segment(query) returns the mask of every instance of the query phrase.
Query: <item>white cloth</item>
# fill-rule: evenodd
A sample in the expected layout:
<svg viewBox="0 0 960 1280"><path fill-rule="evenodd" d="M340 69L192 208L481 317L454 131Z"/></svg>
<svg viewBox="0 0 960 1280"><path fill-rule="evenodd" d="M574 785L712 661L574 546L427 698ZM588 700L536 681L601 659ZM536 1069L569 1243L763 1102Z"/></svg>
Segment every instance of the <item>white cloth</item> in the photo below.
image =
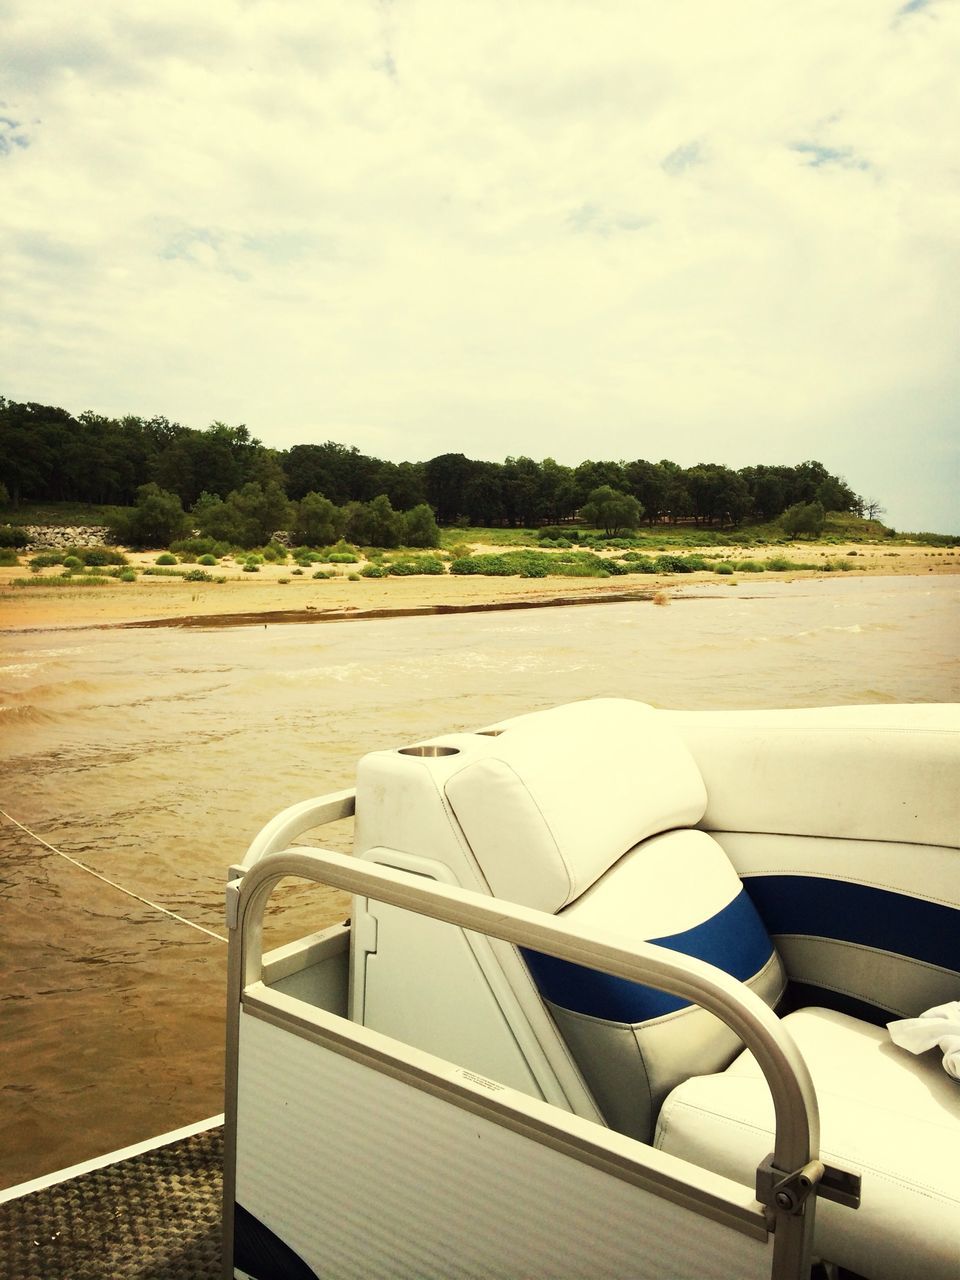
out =
<svg viewBox="0 0 960 1280"><path fill-rule="evenodd" d="M945 1071L954 1078L960 1080L960 1001L952 1001L927 1010L920 1017L889 1022L887 1028L893 1043L915 1054L919 1054L936 1046L943 1052L943 1066Z"/></svg>

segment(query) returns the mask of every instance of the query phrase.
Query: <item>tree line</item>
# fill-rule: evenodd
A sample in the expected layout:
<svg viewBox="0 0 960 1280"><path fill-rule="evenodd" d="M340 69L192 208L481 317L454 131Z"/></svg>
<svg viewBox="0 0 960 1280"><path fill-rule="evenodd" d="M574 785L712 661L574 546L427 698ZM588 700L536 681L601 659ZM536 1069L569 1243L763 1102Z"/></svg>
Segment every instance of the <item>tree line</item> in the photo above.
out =
<svg viewBox="0 0 960 1280"><path fill-rule="evenodd" d="M605 488L634 499L641 520L651 525L667 522L725 527L777 519L790 509L809 506L874 515L879 504L864 502L842 478L831 474L819 461L805 461L793 466L759 464L735 470L711 461L684 468L669 460L592 461L569 467L550 458L509 457L502 463L475 460L455 451L420 462L392 462L363 454L355 447L332 441L298 444L286 450L269 449L245 427L216 422L205 429L188 428L163 416L110 418L87 411L75 417L62 408L34 403L19 403L0 398L0 476L14 508L23 502L70 502L134 507L145 484L177 497L184 511L201 511L207 524L220 506L252 485L277 504L324 500L341 510L352 504L367 506L383 496L394 515L428 505L439 524L530 527L568 522ZM252 503L257 491L246 489Z"/></svg>

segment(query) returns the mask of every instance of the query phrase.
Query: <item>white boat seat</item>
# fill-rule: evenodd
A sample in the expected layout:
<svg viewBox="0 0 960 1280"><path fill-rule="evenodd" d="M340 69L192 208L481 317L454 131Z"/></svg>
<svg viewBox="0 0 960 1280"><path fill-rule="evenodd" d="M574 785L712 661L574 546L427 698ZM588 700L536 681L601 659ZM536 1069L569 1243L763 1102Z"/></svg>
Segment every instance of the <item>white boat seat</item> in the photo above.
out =
<svg viewBox="0 0 960 1280"><path fill-rule="evenodd" d="M650 940L711 962L747 983L772 1007L786 986L783 968L762 921L722 848L710 835L690 828L702 815L707 798L699 770L678 735L649 707L629 701L596 699L510 721L486 753L450 773L444 784L445 797L491 891L499 897L559 914L625 943ZM743 1046L735 1034L709 1013L674 997L534 952L524 952L528 967L608 1124L632 1136L649 1141L660 1103L696 1062L706 1070L722 1070ZM587 797L602 795L600 808Z"/></svg>
<svg viewBox="0 0 960 1280"><path fill-rule="evenodd" d="M808 1008L783 1019L809 1066L820 1106L822 1159L862 1173L862 1204L856 1212L821 1199L816 1206L816 1249L821 1256L871 1280L957 1280L960 1264L960 1085L943 1071L939 1052L915 1056L893 1045L885 1030L831 1010ZM752 1054L744 1052L723 1073L691 1078L674 1089L660 1111L655 1142L659 1148L742 1182L752 1182L757 1164L772 1150L773 1116L771 1097Z"/></svg>

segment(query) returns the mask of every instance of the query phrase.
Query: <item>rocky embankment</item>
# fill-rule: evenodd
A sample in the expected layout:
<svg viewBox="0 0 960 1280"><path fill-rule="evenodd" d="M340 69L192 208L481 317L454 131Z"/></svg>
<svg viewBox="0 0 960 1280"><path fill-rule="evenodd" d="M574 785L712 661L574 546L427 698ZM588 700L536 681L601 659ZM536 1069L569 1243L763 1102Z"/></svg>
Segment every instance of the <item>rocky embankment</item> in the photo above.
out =
<svg viewBox="0 0 960 1280"><path fill-rule="evenodd" d="M26 550L59 550L71 547L88 547L104 545L109 537L109 529L105 526L21 526L28 539Z"/></svg>

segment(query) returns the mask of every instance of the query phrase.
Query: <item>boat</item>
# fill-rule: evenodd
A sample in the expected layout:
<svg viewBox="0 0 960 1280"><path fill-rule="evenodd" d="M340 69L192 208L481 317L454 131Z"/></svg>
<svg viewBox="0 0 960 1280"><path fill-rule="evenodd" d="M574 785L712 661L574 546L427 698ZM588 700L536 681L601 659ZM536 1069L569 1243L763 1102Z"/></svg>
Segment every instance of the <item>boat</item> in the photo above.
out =
<svg viewBox="0 0 960 1280"><path fill-rule="evenodd" d="M960 1091L937 1049L917 1055L893 1043L886 1024L910 1021L960 999L960 709L951 705L858 706L762 711L666 711L627 699L599 698L522 714L492 725L371 752L359 762L355 788L291 805L270 822L231 871L226 891L230 941L224 1150L224 1276L268 1280L319 1277L757 1277L860 1276L872 1280L955 1280L960 1266ZM349 893L350 918L264 954L263 911L277 884L292 876ZM324 827L353 817L352 855L322 848Z"/></svg>

